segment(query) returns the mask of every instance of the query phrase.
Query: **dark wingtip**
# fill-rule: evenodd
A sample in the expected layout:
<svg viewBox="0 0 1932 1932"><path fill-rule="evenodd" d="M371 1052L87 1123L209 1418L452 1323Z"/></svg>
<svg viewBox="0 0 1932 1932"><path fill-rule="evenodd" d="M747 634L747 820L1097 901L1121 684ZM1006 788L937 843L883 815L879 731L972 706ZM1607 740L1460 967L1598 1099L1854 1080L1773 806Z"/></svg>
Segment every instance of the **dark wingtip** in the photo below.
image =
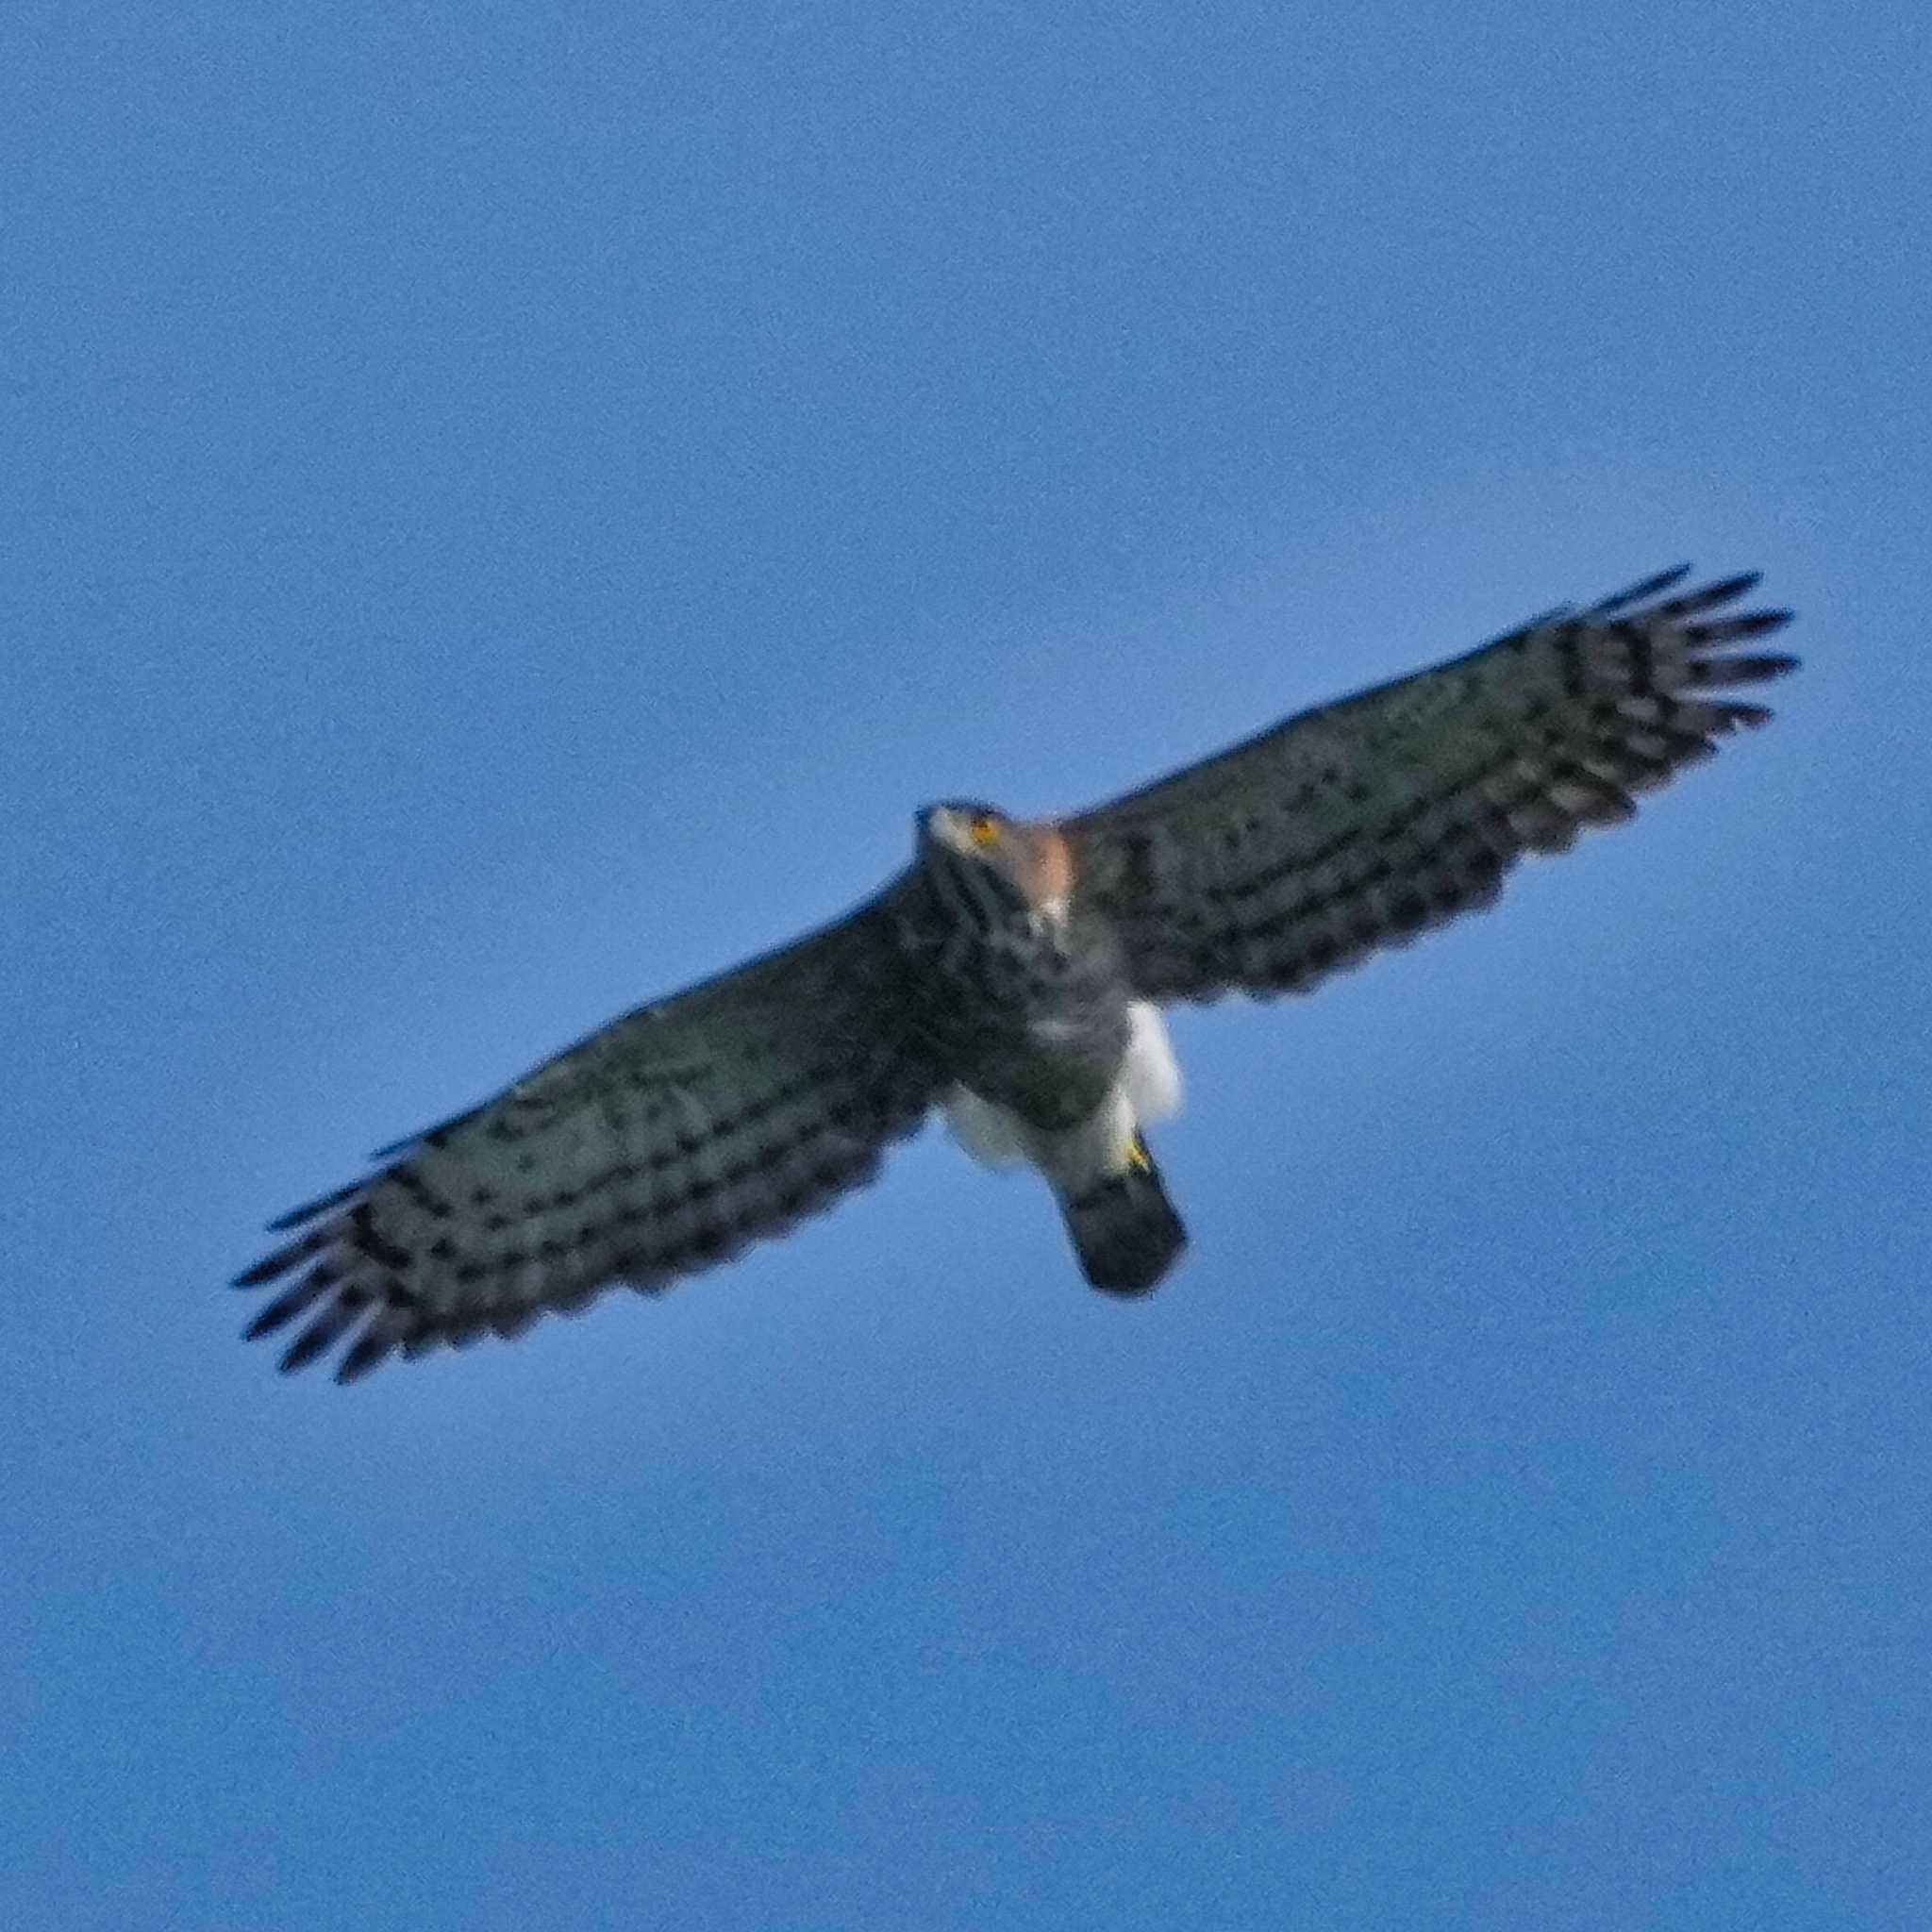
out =
<svg viewBox="0 0 1932 1932"><path fill-rule="evenodd" d="M289 1273L308 1257L319 1253L326 1244L323 1239L310 1235L274 1250L233 1277L230 1286L242 1290L258 1288Z"/></svg>
<svg viewBox="0 0 1932 1932"><path fill-rule="evenodd" d="M340 1332L340 1324L325 1315L302 1332L281 1356L278 1364L278 1371L284 1374L296 1373L308 1366L325 1352Z"/></svg>
<svg viewBox="0 0 1932 1932"><path fill-rule="evenodd" d="M275 1305L255 1315L242 1330L242 1339L246 1341L257 1341L273 1332L286 1321L291 1311L278 1313Z"/></svg>
<svg viewBox="0 0 1932 1932"><path fill-rule="evenodd" d="M1791 654L1774 653L1756 655L1740 659L1723 659L1715 661L1737 663L1751 679L1767 679L1788 675L1801 668L1802 659Z"/></svg>
<svg viewBox="0 0 1932 1932"><path fill-rule="evenodd" d="M375 1327L364 1333L344 1356L335 1370L334 1379L339 1385L347 1386L373 1372L393 1350L395 1338Z"/></svg>
<svg viewBox="0 0 1932 1932"><path fill-rule="evenodd" d="M1752 591L1762 581L1761 571L1753 570L1734 575L1705 587L1695 594L1695 600L1700 607L1712 607L1730 601Z"/></svg>
<svg viewBox="0 0 1932 1932"><path fill-rule="evenodd" d="M312 1270L257 1313L244 1332L244 1340L256 1340L280 1327L327 1294L336 1282L335 1273L324 1264Z"/></svg>
<svg viewBox="0 0 1932 1932"><path fill-rule="evenodd" d="M369 1185L368 1180L357 1180L290 1210L266 1224L270 1232L277 1232L289 1230L319 1216L353 1198Z"/></svg>
<svg viewBox="0 0 1932 1932"><path fill-rule="evenodd" d="M1587 615L1597 616L1611 614L1657 595L1680 583L1691 572L1691 563L1685 562L1657 573L1629 587L1610 594L1591 608Z"/></svg>
<svg viewBox="0 0 1932 1932"><path fill-rule="evenodd" d="M1765 634L1782 628L1793 621L1795 613L1787 607L1741 614L1716 626L1720 636L1726 641Z"/></svg>

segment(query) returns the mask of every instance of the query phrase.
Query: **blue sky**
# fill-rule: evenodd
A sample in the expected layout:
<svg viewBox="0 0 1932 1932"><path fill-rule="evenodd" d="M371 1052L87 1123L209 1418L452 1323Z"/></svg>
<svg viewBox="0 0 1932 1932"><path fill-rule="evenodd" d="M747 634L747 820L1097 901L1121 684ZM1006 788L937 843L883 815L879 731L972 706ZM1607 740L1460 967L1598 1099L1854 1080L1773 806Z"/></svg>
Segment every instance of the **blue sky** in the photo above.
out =
<svg viewBox="0 0 1932 1932"><path fill-rule="evenodd" d="M20 5L0 20L7 274L0 280L0 673L7 1255L0 1899L36 1927L1538 1927L1896 1925L1931 1913L1926 907L1932 31L1899 7L943 8ZM980 1174L931 1133L871 1193L721 1276L339 1390L236 1342L260 1223L617 1011L840 910L903 860L917 803L962 791L1041 811L1097 799L1271 720L1676 560L1764 570L1807 659L1775 724L1570 858L1525 869L1501 909L1297 1002L1181 1014L1191 1104L1158 1144L1196 1247L1163 1294L1124 1309L1080 1288L1043 1192Z"/></svg>

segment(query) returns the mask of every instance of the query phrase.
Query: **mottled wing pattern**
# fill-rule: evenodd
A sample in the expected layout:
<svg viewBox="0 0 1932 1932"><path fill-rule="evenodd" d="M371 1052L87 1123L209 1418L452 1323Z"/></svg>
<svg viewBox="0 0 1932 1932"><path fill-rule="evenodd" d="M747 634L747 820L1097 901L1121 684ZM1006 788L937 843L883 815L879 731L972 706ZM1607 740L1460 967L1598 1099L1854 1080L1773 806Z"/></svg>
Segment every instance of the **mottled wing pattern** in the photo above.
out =
<svg viewBox="0 0 1932 1932"><path fill-rule="evenodd" d="M1504 875L1524 852L1565 850L1583 827L1628 818L1633 796L1709 756L1719 736L1770 718L1762 706L1720 694L1792 670L1791 657L1726 652L1788 622L1789 611L1733 609L1758 579L1750 574L1681 593L1682 568L1647 580L1584 611L1557 610L1462 658L1289 721L1222 755L1066 823L1083 891L1119 927L1137 991L1149 997L1211 997L1232 987L1260 993L1305 990L1370 953L1495 900Z"/></svg>
<svg viewBox="0 0 1932 1932"><path fill-rule="evenodd" d="M336 1374L348 1381L398 1349L407 1356L488 1332L512 1336L546 1308L578 1308L613 1281L650 1291L723 1260L753 1240L779 1233L874 1175L885 1144L918 1126L935 1089L911 1024L892 908L905 880L846 920L708 983L632 1012L538 1069L490 1103L390 1150L393 1164L274 1224L296 1237L237 1279L245 1289L293 1277L247 1330L252 1339L306 1317L281 1365L298 1369L355 1331Z"/></svg>

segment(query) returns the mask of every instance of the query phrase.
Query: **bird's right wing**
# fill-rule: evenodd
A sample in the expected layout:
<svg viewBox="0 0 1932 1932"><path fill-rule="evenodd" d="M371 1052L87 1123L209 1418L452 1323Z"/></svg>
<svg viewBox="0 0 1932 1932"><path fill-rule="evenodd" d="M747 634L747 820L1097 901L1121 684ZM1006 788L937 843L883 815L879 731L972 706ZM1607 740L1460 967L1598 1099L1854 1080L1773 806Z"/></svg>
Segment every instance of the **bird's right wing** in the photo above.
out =
<svg viewBox="0 0 1932 1932"><path fill-rule="evenodd" d="M1786 655L1724 655L1728 648L1785 625L1786 610L1721 613L1757 585L1750 574L1674 595L1683 568L1649 579L1580 612L1559 609L1453 661L1291 719L1238 747L1065 823L1082 896L1121 933L1135 990L1146 996L1208 998L1233 987L1261 993L1307 989L1337 970L1496 897L1504 874L1524 852L1565 850L1582 827L1628 818L1634 793L1658 785L1713 752L1715 738L1771 716L1760 705L1717 694L1781 675L1797 663Z"/></svg>
<svg viewBox="0 0 1932 1932"><path fill-rule="evenodd" d="M406 1356L489 1332L514 1334L544 1308L575 1308L616 1280L651 1291L723 1260L753 1240L779 1233L874 1175L883 1148L924 1120L936 1087L914 1025L892 910L908 879L821 932L684 992L635 1010L548 1062L485 1105L385 1151L391 1165L273 1224L299 1234L237 1278L244 1289L294 1277L249 1327L253 1338L307 1316L281 1366L298 1369L356 1330L337 1374L350 1380L399 1348Z"/></svg>

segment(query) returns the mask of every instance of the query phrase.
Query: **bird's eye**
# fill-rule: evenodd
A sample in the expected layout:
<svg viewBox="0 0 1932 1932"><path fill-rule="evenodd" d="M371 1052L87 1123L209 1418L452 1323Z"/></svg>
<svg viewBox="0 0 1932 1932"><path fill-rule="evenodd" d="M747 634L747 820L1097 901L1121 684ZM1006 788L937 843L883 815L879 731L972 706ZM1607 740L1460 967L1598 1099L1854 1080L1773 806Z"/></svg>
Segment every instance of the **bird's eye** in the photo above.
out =
<svg viewBox="0 0 1932 1932"><path fill-rule="evenodd" d="M1002 828L993 817L984 813L974 816L968 824L968 835L974 844L980 849L988 849L999 842Z"/></svg>

